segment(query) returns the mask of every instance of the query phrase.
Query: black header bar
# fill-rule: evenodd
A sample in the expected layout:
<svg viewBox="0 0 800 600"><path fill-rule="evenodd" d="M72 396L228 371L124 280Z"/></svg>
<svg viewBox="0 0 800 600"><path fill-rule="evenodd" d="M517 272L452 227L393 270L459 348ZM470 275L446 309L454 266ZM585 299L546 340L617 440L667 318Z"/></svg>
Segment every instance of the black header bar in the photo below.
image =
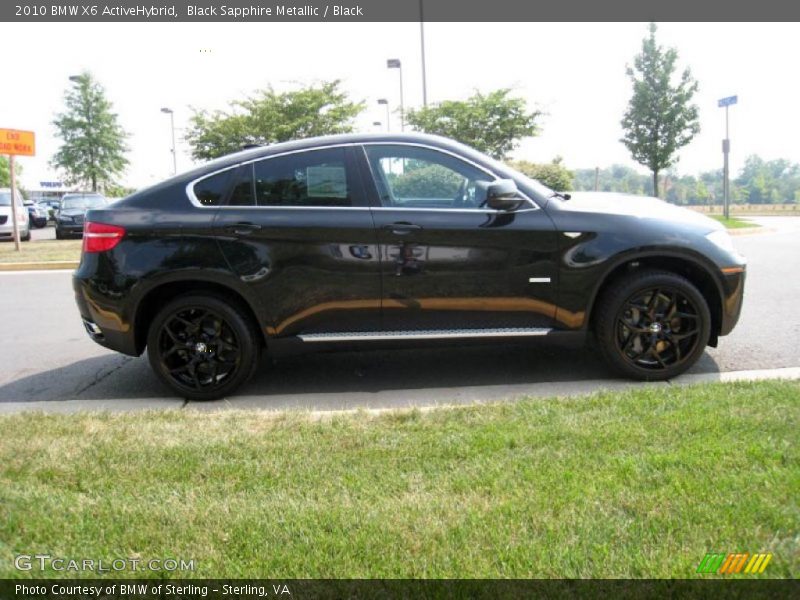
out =
<svg viewBox="0 0 800 600"><path fill-rule="evenodd" d="M284 2L271 0L198 0L194 2L180 2L168 0L114 0L107 2L95 0L3 0L0 4L0 21L23 22L299 22L323 21L344 22L419 22L422 7L423 20L427 22L579 22L642 21L735 22L800 21L800 3L789 0L760 0L756 2L713 0L421 0L360 0L332 2L328 0L305 0Z"/></svg>

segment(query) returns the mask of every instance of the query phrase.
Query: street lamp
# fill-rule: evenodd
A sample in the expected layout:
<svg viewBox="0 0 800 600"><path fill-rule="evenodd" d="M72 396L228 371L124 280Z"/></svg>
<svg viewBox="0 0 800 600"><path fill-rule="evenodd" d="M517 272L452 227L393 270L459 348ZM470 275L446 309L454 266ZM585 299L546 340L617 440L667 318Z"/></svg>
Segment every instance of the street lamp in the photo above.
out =
<svg viewBox="0 0 800 600"><path fill-rule="evenodd" d="M377 100L378 105L385 105L386 107L386 114L387 132L391 131L390 130L390 112L388 99L382 98Z"/></svg>
<svg viewBox="0 0 800 600"><path fill-rule="evenodd" d="M401 127L401 131L404 131L404 110L403 91L403 87L402 68L400 59L387 59L387 68L392 69L396 68L399 72L400 94L400 111Z"/></svg>
<svg viewBox="0 0 800 600"><path fill-rule="evenodd" d="M426 73L425 44L424 23L423 0L419 0L420 22L420 32L421 54L422 78L423 106L427 108L427 96Z"/></svg>
<svg viewBox="0 0 800 600"><path fill-rule="evenodd" d="M78 82L80 82L81 78L81 76L77 75L71 75L73 76L69 76L69 81L77 83Z"/></svg>
<svg viewBox="0 0 800 600"><path fill-rule="evenodd" d="M734 95L718 100L718 107L725 107L725 138L723 141L724 166L723 173L724 179L723 184L724 206L723 214L726 221L729 217L729 198L730 194L729 185L729 153L730 149L729 128L729 116L728 112L729 106L736 104L738 101L738 96Z"/></svg>
<svg viewBox="0 0 800 600"><path fill-rule="evenodd" d="M171 130L172 142L172 147L171 151L173 156L173 175L177 174L177 160L176 155L175 134L174 115L174 111L169 108L165 107L161 108L161 112L170 115Z"/></svg>
<svg viewBox="0 0 800 600"><path fill-rule="evenodd" d="M382 122L378 121L375 121L371 124L379 130L382 126Z"/></svg>

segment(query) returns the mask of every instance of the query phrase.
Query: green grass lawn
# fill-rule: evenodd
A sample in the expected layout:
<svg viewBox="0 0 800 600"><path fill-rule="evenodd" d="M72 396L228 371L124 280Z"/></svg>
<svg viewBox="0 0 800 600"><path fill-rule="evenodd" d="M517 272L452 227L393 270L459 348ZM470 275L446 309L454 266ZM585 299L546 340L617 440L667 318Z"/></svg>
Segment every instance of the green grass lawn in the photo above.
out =
<svg viewBox="0 0 800 600"><path fill-rule="evenodd" d="M727 219L722 215L707 215L723 224L726 228L730 229L749 228L760 227L760 225L735 217L730 217Z"/></svg>
<svg viewBox="0 0 800 600"><path fill-rule="evenodd" d="M0 242L0 263L35 262L58 261L80 261L82 239L72 239L70 240L32 240L28 242L21 242L21 251L17 252L13 242Z"/></svg>
<svg viewBox="0 0 800 600"><path fill-rule="evenodd" d="M254 577L439 577L456 578L567 577L696 577L695 568L707 552L771 552L775 555L762 577L800 576L799 449L800 381L656 388L567 399L532 399L486 406L375 415L356 413L320 419L301 413L157 411L147 413L55 415L29 414L0 417L0 577L31 576L14 570L12 557L23 552L110 560L121 557L194 559L197 570L182 576Z"/></svg>

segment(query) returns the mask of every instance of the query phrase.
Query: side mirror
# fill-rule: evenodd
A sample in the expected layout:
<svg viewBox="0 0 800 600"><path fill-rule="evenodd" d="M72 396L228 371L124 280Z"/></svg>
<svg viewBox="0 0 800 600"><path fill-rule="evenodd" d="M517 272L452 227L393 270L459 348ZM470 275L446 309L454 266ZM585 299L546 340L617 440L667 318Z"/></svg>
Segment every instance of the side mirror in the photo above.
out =
<svg viewBox="0 0 800 600"><path fill-rule="evenodd" d="M486 203L488 207L495 210L512 211L520 207L525 201L519 194L517 187L514 181L510 179L503 179L492 183L487 187L486 198Z"/></svg>

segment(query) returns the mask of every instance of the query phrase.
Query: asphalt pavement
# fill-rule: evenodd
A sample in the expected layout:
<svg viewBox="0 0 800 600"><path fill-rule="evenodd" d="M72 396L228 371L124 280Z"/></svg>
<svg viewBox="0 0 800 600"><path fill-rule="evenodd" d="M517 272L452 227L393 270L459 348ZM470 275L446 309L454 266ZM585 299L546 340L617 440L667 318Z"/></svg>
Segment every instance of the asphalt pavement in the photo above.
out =
<svg viewBox="0 0 800 600"><path fill-rule="evenodd" d="M203 408L234 406L269 409L302 408L314 410L373 409L413 405L420 406L494 400L536 391L536 395L556 395L605 387L638 385L613 379L600 359L589 351L537 345L487 346L314 354L276 359L264 358L259 374L232 399L203 404ZM70 272L0 272L0 405L0 409L46 401L48 407L60 402L84 408L112 409L116 407L180 407L186 404L159 383L144 357L130 358L107 350L93 343L84 332L73 298ZM800 280L793 268L800 257L800 218L784 217L751 218L763 226L762 232L734 237L735 246L749 259L744 306L740 322L732 334L720 340L719 348L709 348L690 372L696 378L706 374L800 366L800 356L795 341L800 335L800 312L795 308L800 292ZM33 233L37 237L48 235L48 229Z"/></svg>

